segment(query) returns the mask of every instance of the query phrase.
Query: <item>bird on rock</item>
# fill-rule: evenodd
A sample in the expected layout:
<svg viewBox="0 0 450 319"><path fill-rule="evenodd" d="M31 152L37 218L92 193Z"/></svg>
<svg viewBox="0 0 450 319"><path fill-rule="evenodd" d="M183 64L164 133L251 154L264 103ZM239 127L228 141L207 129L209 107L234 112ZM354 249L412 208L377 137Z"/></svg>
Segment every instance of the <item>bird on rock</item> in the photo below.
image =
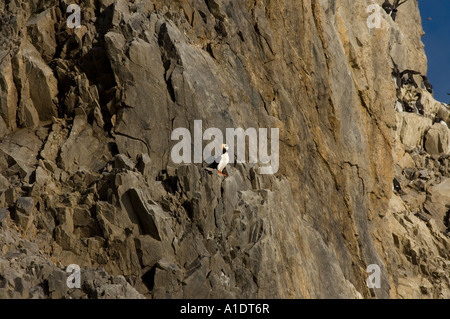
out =
<svg viewBox="0 0 450 319"><path fill-rule="evenodd" d="M432 94L433 92L433 88L428 79L427 76L423 75L421 75L422 79L423 79L423 83L427 91Z"/></svg>
<svg viewBox="0 0 450 319"><path fill-rule="evenodd" d="M228 153L229 147L227 144L223 144L222 147L222 154L215 159L214 162L209 165L210 168L216 168L221 175L226 177L227 175L224 174L223 171L229 162L229 155Z"/></svg>
<svg viewBox="0 0 450 319"><path fill-rule="evenodd" d="M385 1L382 5L382 7L386 12L389 16L391 14L393 7L389 0L385 0Z"/></svg>

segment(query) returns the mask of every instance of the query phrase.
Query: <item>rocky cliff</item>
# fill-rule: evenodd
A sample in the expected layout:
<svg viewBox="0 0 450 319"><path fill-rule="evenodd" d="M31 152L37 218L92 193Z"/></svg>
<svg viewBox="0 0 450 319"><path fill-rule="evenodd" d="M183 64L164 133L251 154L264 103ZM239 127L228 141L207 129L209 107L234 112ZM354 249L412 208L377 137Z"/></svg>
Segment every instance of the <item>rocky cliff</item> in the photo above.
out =
<svg viewBox="0 0 450 319"><path fill-rule="evenodd" d="M412 75L418 84L399 82L392 70L413 70L426 75L427 63L421 38L423 34L417 0L410 0L400 7L395 21L378 6L380 26L369 27L371 0L240 0L103 0L69 1L8 0L0 2L0 297L5 298L450 298L449 213L450 204L449 107L433 99L418 75ZM274 175L260 175L259 164L243 163L227 165L225 178L203 164L175 164L171 156L173 130L182 127L194 132L194 120L202 120L203 128L279 128L279 171ZM66 284L66 269L71 263L81 266L81 288L69 289ZM67 26L67 7L74 2L81 7L81 27L72 29ZM378 265L381 271L380 288L367 288L368 265Z"/></svg>

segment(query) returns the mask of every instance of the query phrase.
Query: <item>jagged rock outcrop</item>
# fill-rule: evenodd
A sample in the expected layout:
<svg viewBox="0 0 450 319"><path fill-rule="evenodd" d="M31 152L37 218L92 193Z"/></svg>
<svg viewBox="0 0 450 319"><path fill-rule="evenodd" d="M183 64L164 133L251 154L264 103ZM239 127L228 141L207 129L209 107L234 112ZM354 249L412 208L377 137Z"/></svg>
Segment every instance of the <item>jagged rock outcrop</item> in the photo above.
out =
<svg viewBox="0 0 450 319"><path fill-rule="evenodd" d="M409 0L400 8L395 22L380 8L381 28L369 28L367 7L374 1L261 0L257 1L210 0L206 1L119 0L81 1L82 27L70 30L66 25L68 1L11 1L0 3L0 296L9 298L450 298L449 223L449 107L435 100L422 84L415 88L392 79L393 60L401 70L410 69L426 74L427 65L421 37L423 33L417 1ZM203 128L278 128L280 132L280 168L276 175L260 175L257 163L228 165L226 179L202 164L175 164L171 158L171 132L180 127L193 130L195 120L202 120ZM65 285L67 265L78 264L81 268L82 288L72 290ZM381 268L381 288L368 288L366 268L373 263ZM414 112L421 101L424 112Z"/></svg>

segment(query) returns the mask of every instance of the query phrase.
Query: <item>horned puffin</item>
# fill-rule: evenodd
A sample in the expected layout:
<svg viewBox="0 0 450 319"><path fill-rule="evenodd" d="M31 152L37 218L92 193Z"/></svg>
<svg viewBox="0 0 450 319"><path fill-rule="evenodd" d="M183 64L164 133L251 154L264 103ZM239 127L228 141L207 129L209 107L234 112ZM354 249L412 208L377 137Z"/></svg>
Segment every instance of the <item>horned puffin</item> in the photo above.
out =
<svg viewBox="0 0 450 319"><path fill-rule="evenodd" d="M422 79L423 79L423 83L426 89L429 93L433 94L433 87L430 83L427 76L423 75L421 75Z"/></svg>
<svg viewBox="0 0 450 319"><path fill-rule="evenodd" d="M390 3L389 0L384 0L386 1L382 4L382 7L386 12L389 16L391 14L393 7Z"/></svg>
<svg viewBox="0 0 450 319"><path fill-rule="evenodd" d="M222 144L222 154L215 159L214 162L209 165L210 168L216 168L221 175L226 177L227 175L224 174L223 171L229 162L229 155L227 151L229 150L229 146L226 144Z"/></svg>

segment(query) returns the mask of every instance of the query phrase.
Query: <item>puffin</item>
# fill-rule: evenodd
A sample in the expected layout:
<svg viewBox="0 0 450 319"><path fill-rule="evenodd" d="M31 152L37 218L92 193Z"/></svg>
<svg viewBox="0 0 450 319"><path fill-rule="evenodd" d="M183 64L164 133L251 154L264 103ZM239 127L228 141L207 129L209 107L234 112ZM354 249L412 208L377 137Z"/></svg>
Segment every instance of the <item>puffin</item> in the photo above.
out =
<svg viewBox="0 0 450 319"><path fill-rule="evenodd" d="M400 74L402 82L401 86L406 85L410 85L414 87L414 88L418 88L418 86L414 79L413 75L418 74L420 74L421 73L413 70L405 70L400 73ZM404 78L404 75L407 75L407 78Z"/></svg>
<svg viewBox="0 0 450 319"><path fill-rule="evenodd" d="M385 0L385 1L382 5L382 7L386 12L389 16L391 14L393 7L389 0Z"/></svg>
<svg viewBox="0 0 450 319"><path fill-rule="evenodd" d="M429 93L433 94L433 88L429 81L427 76L423 75L421 75L422 79L423 79L423 83L426 89Z"/></svg>
<svg viewBox="0 0 450 319"><path fill-rule="evenodd" d="M403 109L407 112L411 113L415 113L415 109L407 102L403 100L404 101L401 101L403 105Z"/></svg>
<svg viewBox="0 0 450 319"><path fill-rule="evenodd" d="M226 144L222 144L222 154L214 160L215 161L208 166L211 168L216 168L218 171L222 176L226 177L227 175L224 174L223 171L229 162L229 155L227 151L229 150L229 146Z"/></svg>
<svg viewBox="0 0 450 319"><path fill-rule="evenodd" d="M393 191L394 191L400 194L402 193L401 185L397 178L394 177L393 182Z"/></svg>
<svg viewBox="0 0 450 319"><path fill-rule="evenodd" d="M421 101L422 95L423 94L419 93L417 95L418 98L415 103L417 109L420 115L424 115L424 107Z"/></svg>

